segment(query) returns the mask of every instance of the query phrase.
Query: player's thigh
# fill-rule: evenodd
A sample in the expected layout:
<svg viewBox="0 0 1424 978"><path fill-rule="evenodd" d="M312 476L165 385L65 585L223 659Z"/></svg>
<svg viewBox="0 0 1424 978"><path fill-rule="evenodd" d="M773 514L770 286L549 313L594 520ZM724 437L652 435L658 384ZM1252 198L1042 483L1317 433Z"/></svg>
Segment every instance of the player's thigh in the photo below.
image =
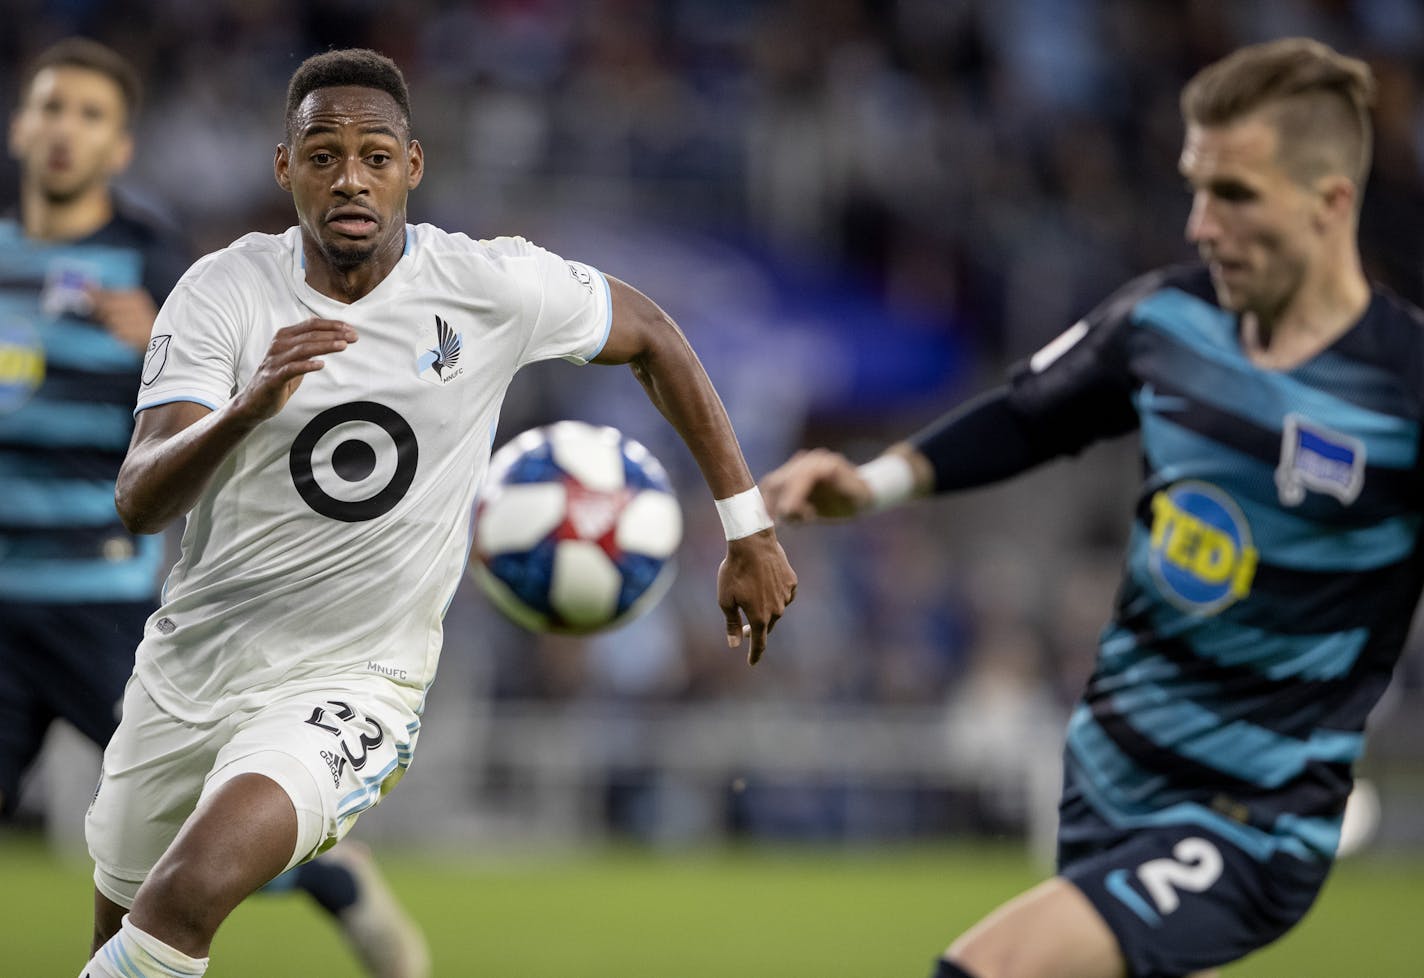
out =
<svg viewBox="0 0 1424 978"><path fill-rule="evenodd" d="M387 693L384 679L284 698L244 718L218 754L204 790L204 798L238 775L256 772L274 781L287 793L298 815L297 844L287 864L288 868L336 844L347 833L360 815L380 801L399 781L412 759L419 718L396 697Z"/></svg>
<svg viewBox="0 0 1424 978"><path fill-rule="evenodd" d="M1111 929L1081 891L1060 877L1043 883L998 908L953 943L947 955L978 978L1120 978L1125 974L1124 963Z"/></svg>
<svg viewBox="0 0 1424 978"><path fill-rule="evenodd" d="M1200 825L1178 824L1135 830L1111 847L1066 863L1060 872L1084 893L1114 936L1131 974L1147 976L1205 973L1239 959L1279 938L1305 914L1322 886L1330 865L1298 859L1280 852L1249 852Z"/></svg>
<svg viewBox="0 0 1424 978"><path fill-rule="evenodd" d="M99 784L86 818L85 829L90 853L95 862L95 885L101 895L122 907L130 907L138 889L196 806L206 777L226 735L224 723L186 724L164 712L149 696L140 682L130 682L123 702L123 719L105 751Z"/></svg>

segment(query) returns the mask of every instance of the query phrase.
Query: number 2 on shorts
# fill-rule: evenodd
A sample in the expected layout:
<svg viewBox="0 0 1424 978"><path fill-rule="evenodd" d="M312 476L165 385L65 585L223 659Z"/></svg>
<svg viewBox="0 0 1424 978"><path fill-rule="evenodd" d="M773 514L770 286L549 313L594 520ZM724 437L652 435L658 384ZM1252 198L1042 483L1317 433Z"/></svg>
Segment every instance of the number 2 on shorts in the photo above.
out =
<svg viewBox="0 0 1424 978"><path fill-rule="evenodd" d="M1223 859L1218 849L1207 840L1197 837L1188 837L1177 843L1173 850L1173 858L1161 858L1148 861L1138 867L1137 875L1160 912L1165 915L1175 911L1181 903L1177 891L1204 892L1219 879L1223 866Z"/></svg>

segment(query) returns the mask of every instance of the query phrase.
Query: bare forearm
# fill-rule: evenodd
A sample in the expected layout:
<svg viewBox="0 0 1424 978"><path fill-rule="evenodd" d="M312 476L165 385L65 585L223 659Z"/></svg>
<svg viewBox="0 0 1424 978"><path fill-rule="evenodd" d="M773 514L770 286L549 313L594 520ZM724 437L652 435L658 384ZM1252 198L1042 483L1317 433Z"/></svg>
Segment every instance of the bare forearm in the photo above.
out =
<svg viewBox="0 0 1424 978"><path fill-rule="evenodd" d="M754 481L742 455L724 407L693 350L676 326L668 322L663 337L645 353L631 361L632 370L654 404L686 443L715 498L726 498L754 486Z"/></svg>
<svg viewBox="0 0 1424 978"><path fill-rule="evenodd" d="M167 438L146 440L132 445L118 476L115 497L118 512L126 527L134 533L158 533L191 509L215 473L235 448L260 422L238 411L233 402Z"/></svg>

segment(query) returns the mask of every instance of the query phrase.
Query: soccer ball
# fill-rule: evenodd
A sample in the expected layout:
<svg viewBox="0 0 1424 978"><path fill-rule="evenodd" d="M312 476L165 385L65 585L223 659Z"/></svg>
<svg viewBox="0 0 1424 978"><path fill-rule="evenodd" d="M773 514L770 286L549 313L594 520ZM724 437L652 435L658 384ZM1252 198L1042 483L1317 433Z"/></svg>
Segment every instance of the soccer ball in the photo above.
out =
<svg viewBox="0 0 1424 978"><path fill-rule="evenodd" d="M650 608L668 588L674 572L673 557L682 537L682 514L663 468L646 448L615 428L576 421L564 421L523 432L495 452L475 512L472 573L494 604L512 620L532 630L582 635L628 622Z"/></svg>

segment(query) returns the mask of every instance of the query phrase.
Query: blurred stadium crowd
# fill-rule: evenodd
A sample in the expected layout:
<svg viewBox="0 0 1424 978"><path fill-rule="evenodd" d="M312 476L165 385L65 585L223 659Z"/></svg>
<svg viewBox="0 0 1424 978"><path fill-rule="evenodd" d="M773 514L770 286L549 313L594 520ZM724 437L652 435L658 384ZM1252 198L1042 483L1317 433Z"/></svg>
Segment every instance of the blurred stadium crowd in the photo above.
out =
<svg viewBox="0 0 1424 978"><path fill-rule="evenodd" d="M427 148L428 178L412 199L412 217L483 237L514 232L628 280L653 296L684 326L719 386L758 474L804 444L831 444L861 459L1001 374L1135 273L1192 256L1181 235L1188 203L1175 167L1181 139L1176 93L1193 70L1242 43L1306 33L1372 62L1381 84L1374 172L1365 199L1362 243L1372 274L1415 302L1424 301L1424 7L1411 0L778 0L212 0L4 0L0 94L13 105L19 65L45 45L72 32L97 37L136 60L150 87L128 191L176 217L198 253L220 247L247 230L279 230L293 221L270 173L289 72L306 55L331 46L373 46L400 62L412 86L415 132ZM485 701L974 705L977 719L950 739L1012 744L1016 717L1056 716L1085 678L1113 590L1133 498L1134 445L1112 445L1000 488L826 530L786 529L782 539L801 577L800 596L756 671L727 649L711 583L722 548L719 526L683 451L623 371L533 367L512 390L500 437L561 416L619 425L654 448L682 487L689 530L678 586L654 614L624 631L588 641L530 636L500 622L471 586L452 609L430 721ZM1384 751L1402 742L1418 764L1424 657L1413 651L1374 725ZM11 202L15 175L8 161L0 201Z"/></svg>

